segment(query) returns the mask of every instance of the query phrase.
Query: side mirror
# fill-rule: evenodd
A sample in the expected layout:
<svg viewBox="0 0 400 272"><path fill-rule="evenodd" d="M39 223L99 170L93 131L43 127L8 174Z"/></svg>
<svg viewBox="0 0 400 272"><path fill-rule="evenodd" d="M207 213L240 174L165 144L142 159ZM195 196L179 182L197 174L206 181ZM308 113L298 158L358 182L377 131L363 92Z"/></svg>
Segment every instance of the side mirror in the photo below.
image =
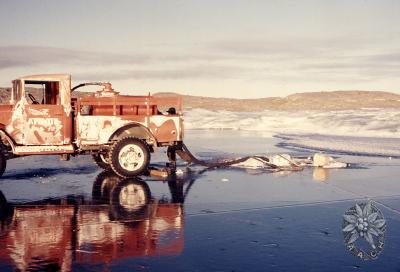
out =
<svg viewBox="0 0 400 272"><path fill-rule="evenodd" d="M176 109L174 107L170 107L167 111L168 114L175 115L176 113Z"/></svg>

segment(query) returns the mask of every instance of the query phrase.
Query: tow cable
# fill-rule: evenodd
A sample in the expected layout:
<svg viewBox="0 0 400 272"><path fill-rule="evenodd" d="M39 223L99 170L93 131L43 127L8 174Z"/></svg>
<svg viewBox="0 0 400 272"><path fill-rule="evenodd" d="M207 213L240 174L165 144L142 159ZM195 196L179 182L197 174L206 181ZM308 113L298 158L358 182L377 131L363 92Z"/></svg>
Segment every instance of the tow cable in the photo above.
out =
<svg viewBox="0 0 400 272"><path fill-rule="evenodd" d="M261 161L267 166L271 167L272 169L276 169L280 168L276 165L269 163L269 159L267 157L263 156L249 156L232 159L226 159L218 161L208 162L201 160L200 160L193 155L190 151L185 144L182 144L182 149L180 150L176 150L176 152L182 159L190 164L191 163L197 164L208 168L221 168L230 166L244 162L251 158L257 159Z"/></svg>
<svg viewBox="0 0 400 272"><path fill-rule="evenodd" d="M246 168L261 168L265 171L269 172L292 171L301 171L308 167L333 168L345 168L350 166L349 164L336 161L331 157L321 153L317 153L312 156L306 157L292 157L287 154L279 154L268 157L267 156L255 155L236 158L232 158L220 159L212 161L208 161L197 159L183 142L179 148L168 147L167 153L169 160L166 168L160 169L151 168L150 175L158 176L162 177L173 176L176 174L176 154L184 161L189 164L196 164L205 167L203 171L210 169L229 167Z"/></svg>

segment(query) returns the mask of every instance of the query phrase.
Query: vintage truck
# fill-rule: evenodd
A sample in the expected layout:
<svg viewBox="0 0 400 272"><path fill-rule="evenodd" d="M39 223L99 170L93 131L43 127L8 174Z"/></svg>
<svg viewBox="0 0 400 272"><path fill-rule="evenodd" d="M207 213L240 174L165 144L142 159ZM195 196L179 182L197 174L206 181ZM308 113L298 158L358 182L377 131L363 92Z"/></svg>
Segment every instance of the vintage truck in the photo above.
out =
<svg viewBox="0 0 400 272"><path fill-rule="evenodd" d="M66 74L52 74L48 75L35 75L22 77L12 81L11 99L0 105L0 176L5 172L7 159L29 155L60 155L63 160L69 160L70 156L83 155L92 155L96 163L102 168L111 169L121 177L132 177L146 172L150 161L150 153L155 151L159 147L168 147L168 156L172 166L175 160L175 151L181 147L183 138L182 99L178 96L155 97L150 95L144 96L133 96L121 95L112 89L111 83L83 83L71 89L71 76ZM103 89L89 95L73 98L73 91L86 85L100 85Z"/></svg>

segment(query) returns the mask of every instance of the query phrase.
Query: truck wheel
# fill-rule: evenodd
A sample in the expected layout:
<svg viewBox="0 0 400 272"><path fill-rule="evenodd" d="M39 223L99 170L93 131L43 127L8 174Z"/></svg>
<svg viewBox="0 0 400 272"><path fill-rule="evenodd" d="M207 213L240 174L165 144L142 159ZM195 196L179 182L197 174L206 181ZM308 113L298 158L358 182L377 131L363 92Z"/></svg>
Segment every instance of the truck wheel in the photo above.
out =
<svg viewBox="0 0 400 272"><path fill-rule="evenodd" d="M92 157L96 165L103 169L107 170L111 170L111 167L107 160L108 158L109 157L105 155L100 153L96 153L98 154L92 154Z"/></svg>
<svg viewBox="0 0 400 272"><path fill-rule="evenodd" d="M146 143L141 140L134 137L125 137L113 145L110 152L111 159L110 162L112 168L115 173L123 177L133 177L141 174L147 170L150 160L150 152L148 147Z"/></svg>
<svg viewBox="0 0 400 272"><path fill-rule="evenodd" d="M0 149L0 177L2 176L6 168L6 159L4 154Z"/></svg>

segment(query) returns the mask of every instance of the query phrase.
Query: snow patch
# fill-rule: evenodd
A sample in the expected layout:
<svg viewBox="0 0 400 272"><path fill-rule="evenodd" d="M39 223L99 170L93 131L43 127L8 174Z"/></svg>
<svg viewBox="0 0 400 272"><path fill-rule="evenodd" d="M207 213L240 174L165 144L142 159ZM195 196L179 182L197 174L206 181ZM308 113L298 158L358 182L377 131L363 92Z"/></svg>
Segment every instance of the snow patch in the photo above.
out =
<svg viewBox="0 0 400 272"><path fill-rule="evenodd" d="M235 112L221 111L215 112L202 109L195 109L185 113L185 129L208 129L262 131L269 134L269 135L299 133L303 134L310 133L330 135L338 135L380 137L400 137L400 109L381 109L371 108L369 109L333 111L272 111L268 110L260 112Z"/></svg>

